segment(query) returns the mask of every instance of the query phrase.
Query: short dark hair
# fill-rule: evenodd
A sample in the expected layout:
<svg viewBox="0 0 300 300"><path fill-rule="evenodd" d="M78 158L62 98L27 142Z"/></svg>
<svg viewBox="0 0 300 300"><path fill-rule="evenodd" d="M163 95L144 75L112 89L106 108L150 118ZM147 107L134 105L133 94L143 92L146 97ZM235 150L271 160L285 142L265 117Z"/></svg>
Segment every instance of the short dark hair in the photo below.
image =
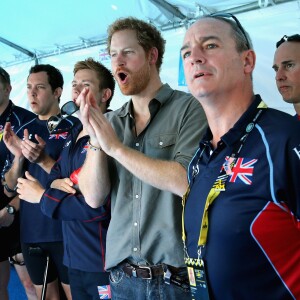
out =
<svg viewBox="0 0 300 300"><path fill-rule="evenodd" d="M10 85L11 83L10 79L10 75L1 67L0 68L0 79L3 84L7 84Z"/></svg>
<svg viewBox="0 0 300 300"><path fill-rule="evenodd" d="M282 43L287 42L300 42L300 36L299 34L295 34L290 36L284 35L276 44L276 48L278 48Z"/></svg>
<svg viewBox="0 0 300 300"><path fill-rule="evenodd" d="M110 98L106 101L106 107L108 108L110 104L112 98L114 94L115 86L115 81L112 74L110 70L107 69L104 65L97 61L96 61L92 58L88 58L88 59L81 61L79 61L75 64L73 72L74 76L79 70L89 69L90 70L94 70L99 78L100 84L99 88L100 90L108 88L110 89L112 93Z"/></svg>
<svg viewBox="0 0 300 300"><path fill-rule="evenodd" d="M53 66L49 64L39 64L31 67L29 71L29 75L34 73L45 72L46 72L48 77L48 81L50 85L53 92L58 88L62 88L63 89L64 80L63 79L62 73L58 69ZM58 99L58 102L60 102L60 96Z"/></svg>
<svg viewBox="0 0 300 300"><path fill-rule="evenodd" d="M138 19L131 17L127 18L122 18L118 19L108 27L108 31L107 46L108 51L110 54L110 49L111 41L113 34L119 31L129 29L127 30L132 30L136 32L138 43L142 46L146 53L147 53L154 47L158 49L158 58L156 64L157 69L159 72L162 64L163 57L165 50L165 41L162 36L160 32L156 27L151 24Z"/></svg>

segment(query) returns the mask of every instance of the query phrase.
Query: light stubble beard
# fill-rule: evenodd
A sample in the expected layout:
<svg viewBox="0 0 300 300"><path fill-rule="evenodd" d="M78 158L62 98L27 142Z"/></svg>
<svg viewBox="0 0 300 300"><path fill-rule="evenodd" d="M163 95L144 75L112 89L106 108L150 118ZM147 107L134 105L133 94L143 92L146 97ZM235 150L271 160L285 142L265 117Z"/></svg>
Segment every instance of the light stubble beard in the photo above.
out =
<svg viewBox="0 0 300 300"><path fill-rule="evenodd" d="M150 66L147 61L138 71L134 72L128 72L128 73L130 77L129 79L129 83L123 85L118 82L121 91L123 95L129 96L132 95L136 95L142 92L147 86L150 81L150 76L151 78L150 71Z"/></svg>

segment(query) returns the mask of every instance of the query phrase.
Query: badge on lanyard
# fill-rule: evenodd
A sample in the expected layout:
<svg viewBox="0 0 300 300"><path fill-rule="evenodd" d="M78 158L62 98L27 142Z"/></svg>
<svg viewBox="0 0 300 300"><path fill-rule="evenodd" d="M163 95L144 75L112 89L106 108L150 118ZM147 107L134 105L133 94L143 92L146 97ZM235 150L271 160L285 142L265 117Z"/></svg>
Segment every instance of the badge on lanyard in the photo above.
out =
<svg viewBox="0 0 300 300"><path fill-rule="evenodd" d="M190 288L192 296L192 300L209 300L208 284L203 257L202 255L202 250L205 246L207 241L209 218L208 212L210 207L221 192L225 192L226 181L230 175L232 175L235 162L241 151L249 134L255 126L259 117L263 111L267 106L262 100L257 107L256 114L251 122L247 125L239 142L235 146L230 156L226 156L225 161L222 166L220 172L215 181L207 196L202 217L198 242L198 258L189 258L186 242L185 222L184 218L185 212L185 206L190 190L195 178L200 171L199 168L199 163L207 146L203 147L195 167L193 167L193 172L192 174L193 180L189 182L190 184L186 192L182 198L182 203L183 207L182 214L182 238L184 246L185 262L187 268L189 279Z"/></svg>
<svg viewBox="0 0 300 300"><path fill-rule="evenodd" d="M192 295L192 300L207 300L211 299L209 297L208 288L205 269L204 262L201 258L195 259L194 259L188 258L190 259L186 259L186 262L189 279L191 295Z"/></svg>

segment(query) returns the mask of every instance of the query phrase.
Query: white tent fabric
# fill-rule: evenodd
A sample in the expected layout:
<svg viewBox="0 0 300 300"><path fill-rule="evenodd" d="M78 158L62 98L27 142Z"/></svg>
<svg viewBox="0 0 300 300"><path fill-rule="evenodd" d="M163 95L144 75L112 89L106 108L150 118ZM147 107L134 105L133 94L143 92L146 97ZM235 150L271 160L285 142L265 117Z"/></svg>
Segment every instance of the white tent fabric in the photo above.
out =
<svg viewBox="0 0 300 300"><path fill-rule="evenodd" d="M286 104L281 98L277 90L274 78L275 74L271 67L273 62L273 56L275 49L275 44L284 34L291 35L300 32L300 8L299 1L290 1L282 4L265 7L251 11L236 14L242 24L249 33L252 39L257 56L256 68L254 74L254 89L255 93L260 93L267 104L272 107L294 114L293 105ZM52 64L61 70L64 76L65 84L62 100L62 104L70 99L71 91L71 83L73 76L72 70L76 61L91 57L101 61L110 68L110 61L104 45L89 47L79 50L51 56L39 59L39 63L48 63ZM185 27L181 27L161 32L166 40L166 51L162 68L161 75L163 82L167 82L174 88L187 91L187 87L178 85L179 69L179 52L185 31ZM34 64L34 60L13 65L5 66L1 58L0 65L6 69L11 75L13 90L11 96L15 103L28 108L26 93L26 80L30 66ZM115 109L121 106L127 100L117 89L116 94L111 104L111 108ZM78 18L76 26L74 30L81 27L87 27L87 32L92 25L86 21L81 24L79 16L75 16ZM139 10L146 11L142 6L147 1L133 1L139 6ZM91 6L86 7L82 4L82 15L93 9ZM212 3L223 3L224 8L226 3L231 3L236 1L205 1ZM41 33L41 39L45 41L46 32ZM64 26L60 34L60 40L64 35ZM183 2L186 4L191 1L172 1L178 3ZM264 1L258 1L263 6ZM0 48L0 58L1 57L1 46ZM214 10L211 6L209 10ZM224 9L220 5L219 8Z"/></svg>

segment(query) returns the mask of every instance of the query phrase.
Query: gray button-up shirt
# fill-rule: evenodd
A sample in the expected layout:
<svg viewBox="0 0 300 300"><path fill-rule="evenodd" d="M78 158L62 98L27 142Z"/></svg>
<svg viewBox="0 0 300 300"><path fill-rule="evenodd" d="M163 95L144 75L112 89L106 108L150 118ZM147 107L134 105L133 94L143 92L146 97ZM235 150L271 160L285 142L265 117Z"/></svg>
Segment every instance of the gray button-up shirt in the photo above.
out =
<svg viewBox="0 0 300 300"><path fill-rule="evenodd" d="M112 205L112 217L108 231L107 239L106 268L110 269L126 259L139 263L146 263L151 265L163 263L177 267L184 266L183 255L183 246L181 238L181 217L182 209L181 198L167 191L160 190L142 181L131 173L115 160L111 159L109 167L112 185L111 201ZM137 137L133 134L134 120L132 116L132 102L130 101L117 110L106 114L116 132L120 140L129 147L141 152L150 157L163 160L176 161L187 169L189 163L195 151L207 125L204 112L198 101L189 94L179 91L172 90L166 83L161 88L149 105L151 116L149 123L142 133Z"/></svg>

